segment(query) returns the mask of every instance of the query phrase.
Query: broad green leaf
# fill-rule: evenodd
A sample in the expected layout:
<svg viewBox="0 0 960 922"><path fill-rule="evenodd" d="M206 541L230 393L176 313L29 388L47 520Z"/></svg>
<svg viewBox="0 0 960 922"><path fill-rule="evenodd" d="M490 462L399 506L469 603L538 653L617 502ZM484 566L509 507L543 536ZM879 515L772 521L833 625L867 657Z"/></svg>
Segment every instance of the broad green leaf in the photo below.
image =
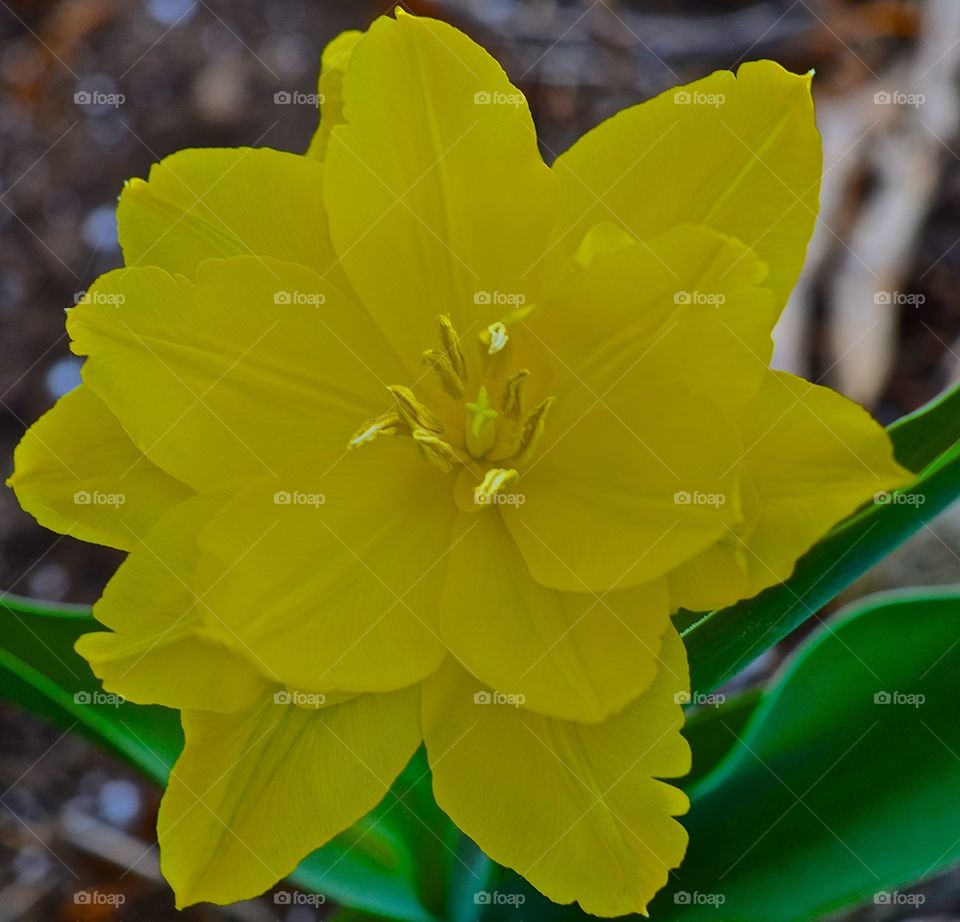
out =
<svg viewBox="0 0 960 922"><path fill-rule="evenodd" d="M690 744L693 756L693 765L691 771L683 780L682 787L689 788L715 768L733 747L736 742L736 735L740 733L756 707L760 697L760 688L754 688L718 701L711 694L687 716L683 734Z"/></svg>
<svg viewBox="0 0 960 922"><path fill-rule="evenodd" d="M960 670L960 589L902 591L871 597L847 610L797 652L771 684L742 734L727 757L692 789L693 807L685 822L692 839L685 861L650 911L653 920L734 918L742 922L804 922L849 905L887 895L960 860L960 722L955 719Z"/></svg>
<svg viewBox="0 0 960 922"><path fill-rule="evenodd" d="M81 634L99 628L87 609L77 606L53 606L7 595L0 600L0 695L72 731L79 732L115 751L162 787L183 743L178 713L161 707L136 705L103 693L85 661L74 652L73 644ZM376 810L359 824L304 860L291 878L292 884L365 911L406 922L433 922L438 917L426 909L421 898L420 857L439 862L434 851L446 856L457 832L429 797L430 784L424 758L419 753ZM443 895L435 897L442 915Z"/></svg>
<svg viewBox="0 0 960 922"><path fill-rule="evenodd" d="M690 662L693 688L704 693L716 688L763 651L782 639L960 496L960 388L956 388L890 428L898 458L920 474L914 485L893 495L891 503L870 505L839 525L800 559L790 579L732 607L709 613L683 632Z"/></svg>

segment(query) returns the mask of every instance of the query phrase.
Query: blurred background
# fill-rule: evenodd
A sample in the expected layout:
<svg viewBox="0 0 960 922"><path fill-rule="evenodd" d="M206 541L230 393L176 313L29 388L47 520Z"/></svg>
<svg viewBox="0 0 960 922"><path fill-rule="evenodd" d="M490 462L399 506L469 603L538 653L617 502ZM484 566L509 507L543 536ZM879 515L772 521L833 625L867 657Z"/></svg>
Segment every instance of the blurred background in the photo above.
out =
<svg viewBox="0 0 960 922"><path fill-rule="evenodd" d="M411 3L406 8L453 22L491 50L530 99L548 161L609 114L671 87L746 60L769 57L800 73L816 68L815 92L826 160L821 214L803 277L777 332L777 364L857 398L885 423L922 404L960 375L960 5L958 0L458 0ZM362 27L394 5L344 0L0 0L0 472L10 474L12 449L26 427L79 380L79 362L68 353L62 313L99 273L121 264L113 209L123 182L180 147L251 145L303 152L317 120L316 109L296 95L314 93L320 49L338 31ZM197 908L177 914L158 873L153 834L158 792L101 751L8 706L0 707L0 920L315 920L333 907L279 906L269 897L229 909ZM0 590L60 601L93 602L119 562L119 554L46 532L20 510L9 489L0 491ZM960 515L944 514L845 597L890 586L959 581ZM843 917L847 920L960 919L960 877L950 873L922 886L923 907L869 907ZM738 683L763 681L798 638L792 638L751 666ZM94 904L77 902L77 893L97 891L117 897Z"/></svg>

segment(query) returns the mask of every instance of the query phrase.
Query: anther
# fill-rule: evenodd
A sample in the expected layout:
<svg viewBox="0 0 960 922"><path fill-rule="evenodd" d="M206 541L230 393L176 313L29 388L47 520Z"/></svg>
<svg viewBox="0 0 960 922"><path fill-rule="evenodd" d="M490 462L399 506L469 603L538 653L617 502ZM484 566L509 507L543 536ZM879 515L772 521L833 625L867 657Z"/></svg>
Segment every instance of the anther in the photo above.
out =
<svg viewBox="0 0 960 922"><path fill-rule="evenodd" d="M461 349L459 337L454 329L449 315L438 315L437 323L439 338L444 351L454 371L461 381L466 381L467 377L466 363Z"/></svg>
<svg viewBox="0 0 960 922"><path fill-rule="evenodd" d="M497 354L507 345L509 338L506 325L501 322L496 322L487 327L487 329L480 334L481 340L487 347L488 354L493 355Z"/></svg>
<svg viewBox="0 0 960 922"><path fill-rule="evenodd" d="M427 350L422 353L423 362L431 367L438 377L443 388L453 399L461 399L464 395L464 388L462 380L455 370L447 354L436 350Z"/></svg>
<svg viewBox="0 0 960 922"><path fill-rule="evenodd" d="M379 417L368 421L363 426L349 441L347 447L354 448L371 441L382 435L396 436L404 426L404 422L397 413L385 413Z"/></svg>
<svg viewBox="0 0 960 922"><path fill-rule="evenodd" d="M419 428L438 433L443 432L443 425L439 418L428 408L418 400L412 390L400 385L390 385L387 389L393 394L397 401L399 414L411 430Z"/></svg>
<svg viewBox="0 0 960 922"><path fill-rule="evenodd" d="M514 442L515 451L511 458L518 464L525 464L530 460L543 434L547 414L555 401L555 397L550 396L537 405L524 420L519 429Z"/></svg>
<svg viewBox="0 0 960 922"><path fill-rule="evenodd" d="M486 505L491 502L492 497L517 480L519 475L515 469L490 468L486 473L482 481L474 490L474 501L479 505Z"/></svg>
<svg viewBox="0 0 960 922"><path fill-rule="evenodd" d="M422 460L432 463L441 468L445 473L449 473L455 465L459 463L459 459L450 445L427 430L418 428L413 430L412 435L416 445L417 454Z"/></svg>
<svg viewBox="0 0 960 922"><path fill-rule="evenodd" d="M529 374L529 370L523 368L507 380L502 399L503 414L511 419L517 419L523 411L523 393L524 383Z"/></svg>

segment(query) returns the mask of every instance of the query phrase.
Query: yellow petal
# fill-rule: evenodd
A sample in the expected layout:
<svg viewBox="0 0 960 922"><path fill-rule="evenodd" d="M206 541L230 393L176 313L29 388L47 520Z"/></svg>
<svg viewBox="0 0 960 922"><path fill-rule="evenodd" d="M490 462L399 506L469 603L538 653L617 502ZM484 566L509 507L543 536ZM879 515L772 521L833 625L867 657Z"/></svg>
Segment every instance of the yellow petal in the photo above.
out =
<svg viewBox="0 0 960 922"><path fill-rule="evenodd" d="M753 396L765 376L772 352L771 329L775 320L770 291L765 288L766 266L740 242L703 226L680 225L647 242L619 242L610 249L599 248L610 225L597 225L588 236L578 256L579 264L568 272L524 324L552 357L556 372L552 388L558 399L550 420L575 419L599 400L627 399L637 390L673 381L707 397L724 408L740 406Z"/></svg>
<svg viewBox="0 0 960 922"><path fill-rule="evenodd" d="M524 505L502 505L501 512L535 579L548 587L575 592L626 589L650 582L715 542L740 520L737 462L741 452L737 430L717 406L672 384L635 393L630 400L605 400L566 427L548 419L545 436L530 467L522 472L515 491L525 497Z"/></svg>
<svg viewBox="0 0 960 922"><path fill-rule="evenodd" d="M330 217L331 236L350 280L375 318L408 362L419 362L421 352L435 343L434 318L448 313L462 336L475 336L487 325L520 301L532 303L536 294L536 271L530 271L542 250L555 214L554 177L542 161L526 101L486 52L452 27L430 19L401 15L377 20L354 47L343 81L345 123L332 129L326 156L325 198Z"/></svg>
<svg viewBox="0 0 960 922"><path fill-rule="evenodd" d="M435 670L444 655L438 628L438 606L454 512L451 481L434 467L417 460L409 445L384 439L346 454L326 455L285 469L276 477L250 485L225 506L202 535L202 584L213 586L205 597L211 609L204 616L211 631L244 651L252 650L280 682L312 690L385 691L409 685Z"/></svg>
<svg viewBox="0 0 960 922"><path fill-rule="evenodd" d="M14 472L9 481L21 505L45 527L83 540L130 550L161 516L192 494L192 490L151 463L135 445L105 404L84 384L65 395L27 431L14 453Z"/></svg>
<svg viewBox="0 0 960 922"><path fill-rule="evenodd" d="M179 908L201 901L225 904L259 895L293 870L300 860L360 819L381 800L420 742L417 687L385 695L368 695L339 704L312 709L275 701L271 692L243 711L227 715L184 711L185 748L173 770L161 804L158 825L162 872L175 891Z"/></svg>
<svg viewBox="0 0 960 922"><path fill-rule="evenodd" d="M362 420L383 412L386 382L396 380L400 368L366 313L346 300L320 275L295 265L251 256L207 261L197 270L196 281L151 267L117 270L100 277L81 304L69 312L68 327L76 354L90 355L83 372L85 381L120 419L134 441L153 462L198 489L215 489L232 480L269 475L287 460L344 445Z"/></svg>
<svg viewBox="0 0 960 922"><path fill-rule="evenodd" d="M642 911L684 856L687 834L672 817L686 812L688 801L681 791L657 779L683 776L690 768L689 748L680 733L683 719L677 696L686 691L686 659L680 639L670 627L663 638L663 666L652 686L617 715L600 724L566 722L533 714L497 697L452 662L423 684L423 725L437 803L489 857L516 870L555 903L578 901L586 912L607 917Z"/></svg>
<svg viewBox="0 0 960 922"><path fill-rule="evenodd" d="M270 257L306 266L322 274L335 264L322 201L323 166L305 157L266 148L184 149L151 166L148 180L132 179L125 185L117 208L120 240L127 266L158 266L172 273L193 274L204 259L237 256Z"/></svg>
<svg viewBox="0 0 960 922"><path fill-rule="evenodd" d="M106 689L141 704L159 704L176 708L198 708L215 711L232 711L247 706L267 685L248 661L232 653L224 644L197 633L207 603L192 585L198 554L196 537L221 503L206 496L188 500L166 515L136 547L114 575L93 610L95 617L113 631L88 634L79 639L76 650L86 658Z"/></svg>
<svg viewBox="0 0 960 922"><path fill-rule="evenodd" d="M470 672L486 684L502 692L522 696L527 709L570 720L601 721L651 685L657 669L662 636L669 623L670 604L664 579L629 590L604 594L561 592L543 587L533 580L498 512L487 509L479 514L460 513L441 603L441 631L445 643Z"/></svg>
<svg viewBox="0 0 960 922"><path fill-rule="evenodd" d="M318 82L318 92L320 96L321 117L318 128L310 144L307 155L317 160L324 159L331 129L344 121L342 88L343 76L349 63L354 46L364 33L352 30L343 32L325 46L321 60L321 70Z"/></svg>
<svg viewBox="0 0 960 922"><path fill-rule="evenodd" d="M705 224L746 243L770 266L769 287L775 292L777 309L783 306L800 270L817 211L822 158L810 92L810 75L798 76L767 60L742 64L736 74L724 70L616 114L578 141L556 161L554 168L561 185L562 211L553 253L554 260L573 253L586 231L600 221L613 222L642 239L649 239L680 223Z"/></svg>
<svg viewBox="0 0 960 922"><path fill-rule="evenodd" d="M745 408L738 420L744 443L743 466L759 497L759 514L750 524L748 537L737 542L745 545L748 570L747 597L790 576L797 559L836 523L879 494L904 486L915 477L895 462L889 436L863 408L831 390L786 373L771 371L753 402Z"/></svg>

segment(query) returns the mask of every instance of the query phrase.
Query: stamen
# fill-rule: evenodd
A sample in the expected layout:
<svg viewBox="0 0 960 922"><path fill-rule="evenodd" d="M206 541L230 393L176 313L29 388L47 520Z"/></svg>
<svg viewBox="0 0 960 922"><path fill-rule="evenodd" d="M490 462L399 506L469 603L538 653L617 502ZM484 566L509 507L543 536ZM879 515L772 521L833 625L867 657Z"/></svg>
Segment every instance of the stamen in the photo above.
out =
<svg viewBox="0 0 960 922"><path fill-rule="evenodd" d="M545 426L545 419L556 398L551 396L542 401L526 418L521 425L514 442L515 450L512 459L518 464L525 464L530 460L543 433Z"/></svg>
<svg viewBox="0 0 960 922"><path fill-rule="evenodd" d="M432 463L441 468L445 473L449 473L455 465L459 463L459 459L451 446L446 442L440 439L432 433L420 428L413 430L412 435L415 442L418 456L423 460Z"/></svg>
<svg viewBox="0 0 960 922"><path fill-rule="evenodd" d="M419 428L440 434L444 429L441 420L428 408L418 400L412 390L400 385L391 385L387 388L397 400L399 413L401 417L411 430Z"/></svg>
<svg viewBox="0 0 960 922"><path fill-rule="evenodd" d="M349 441L347 447L354 448L371 441L382 435L397 435L403 425L403 421L397 413L385 413L379 417L368 421L363 426Z"/></svg>
<svg viewBox="0 0 960 922"><path fill-rule="evenodd" d="M437 320L438 331L441 344L451 364L454 371L461 381L467 381L467 372L466 363L460 345L459 337L452 325L449 315L438 315Z"/></svg>
<svg viewBox="0 0 960 922"><path fill-rule="evenodd" d="M511 377L506 383L502 401L504 415L517 420L523 411L523 389L525 380L529 374L529 370L522 369Z"/></svg>
<svg viewBox="0 0 960 922"><path fill-rule="evenodd" d="M506 325L501 322L497 322L490 325L485 331L480 334L481 340L484 344L488 346L488 355L494 355L501 351L508 343L509 339Z"/></svg>
<svg viewBox="0 0 960 922"><path fill-rule="evenodd" d="M496 430L493 421L499 414L493 409L486 388L481 386L476 401L466 403L467 413L465 432L466 447L471 456L478 459L483 458L493 446L496 440Z"/></svg>
<svg viewBox="0 0 960 922"><path fill-rule="evenodd" d="M447 354L436 350L427 350L422 353L423 360L437 375L444 390L455 399L461 399L464 395L464 388L461 378L456 372Z"/></svg>
<svg viewBox="0 0 960 922"><path fill-rule="evenodd" d="M474 490L474 501L479 505L486 505L490 503L493 496L518 479L519 475L516 469L491 468L486 473L482 481Z"/></svg>

